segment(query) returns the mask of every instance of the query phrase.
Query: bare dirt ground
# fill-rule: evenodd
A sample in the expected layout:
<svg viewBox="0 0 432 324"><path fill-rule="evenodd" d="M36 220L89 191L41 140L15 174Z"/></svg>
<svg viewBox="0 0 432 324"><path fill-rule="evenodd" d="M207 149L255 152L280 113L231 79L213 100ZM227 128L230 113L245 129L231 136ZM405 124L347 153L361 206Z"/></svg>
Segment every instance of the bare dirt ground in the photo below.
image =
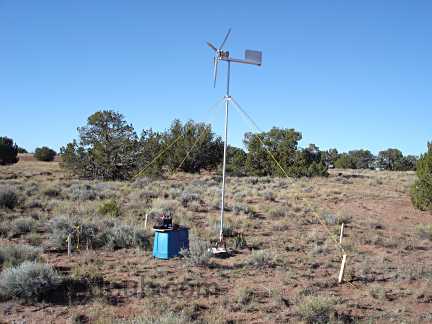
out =
<svg viewBox="0 0 432 324"><path fill-rule="evenodd" d="M138 180L134 182L106 182L79 180L66 175L56 162L22 161L15 165L0 168L0 184L15 188L19 196L18 206L14 210L0 209L0 221L13 225L16 218L33 218L35 225L29 233L9 234L0 239L0 244L30 244L44 247L43 260L65 275L89 279L83 287L63 292L48 302L27 302L20 300L8 300L0 303L0 323L78 323L82 322L119 323L138 317L144 319L150 317L159 318L161 323L197 322L202 323L283 323L288 322L379 323L392 322L423 323L432 322L432 242L418 231L424 225L432 223L432 214L413 209L408 191L415 179L415 173L342 170L333 170L328 178L299 179L265 178L230 178L228 182L227 243L234 253L227 259L212 258L199 267L180 257L166 261L153 259L150 249L133 248L116 250L87 248L82 245L69 259L66 252L50 247L50 220L61 215L74 215L84 219L107 218L137 227L143 228L145 214L167 204L175 210L175 222L190 226L192 239L197 236L208 242L217 238L219 177L210 175L180 175L164 180ZM343 251L334 241L338 239L341 222L346 225L342 246L348 257L344 284L336 283ZM101 215L99 206L108 200L113 200L119 205L119 216ZM193 203L184 203L185 193L195 196ZM316 215L327 225L322 225Z"/></svg>

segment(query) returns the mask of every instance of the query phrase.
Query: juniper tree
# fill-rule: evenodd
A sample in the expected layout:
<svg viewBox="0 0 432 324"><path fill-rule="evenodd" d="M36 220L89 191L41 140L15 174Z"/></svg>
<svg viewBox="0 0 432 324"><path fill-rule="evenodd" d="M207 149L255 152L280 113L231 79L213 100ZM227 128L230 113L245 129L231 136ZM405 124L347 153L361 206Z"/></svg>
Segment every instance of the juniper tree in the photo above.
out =
<svg viewBox="0 0 432 324"><path fill-rule="evenodd" d="M417 169L416 171L418 179L415 183L412 188L412 200L414 205L418 208L422 210L428 210L432 211L432 145L428 142L428 152L422 155L417 162Z"/></svg>
<svg viewBox="0 0 432 324"><path fill-rule="evenodd" d="M109 110L105 110L96 112L88 118L86 126L80 127L78 129L80 140L79 144L75 141L62 148L63 165L67 168L82 176L90 178L98 178L108 180L122 180L130 178L136 170L136 160L138 141L137 136L132 126L126 122L122 114Z"/></svg>
<svg viewBox="0 0 432 324"><path fill-rule="evenodd" d="M18 153L18 146L14 143L12 139L7 137L0 137L0 165L4 165L17 163L18 161L17 155Z"/></svg>
<svg viewBox="0 0 432 324"><path fill-rule="evenodd" d="M47 161L45 162L53 161L57 153L53 150L45 146L44 146L40 148L37 148L36 147L34 156L37 160L42 161Z"/></svg>
<svg viewBox="0 0 432 324"><path fill-rule="evenodd" d="M190 120L183 125L179 120L174 120L169 130L164 133L163 138L164 147L168 147L173 144L164 156L164 160L167 167L172 171L176 171L179 166L181 171L188 172L198 172L202 169L210 170L215 169L222 160L223 150L223 143L220 137L216 136L212 130L211 125L203 123L197 123Z"/></svg>

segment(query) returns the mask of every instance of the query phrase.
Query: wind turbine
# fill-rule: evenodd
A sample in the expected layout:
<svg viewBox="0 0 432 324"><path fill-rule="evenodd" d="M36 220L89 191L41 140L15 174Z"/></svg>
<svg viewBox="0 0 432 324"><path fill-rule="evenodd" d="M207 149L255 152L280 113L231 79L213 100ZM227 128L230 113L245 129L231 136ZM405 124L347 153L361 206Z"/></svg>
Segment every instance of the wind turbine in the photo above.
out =
<svg viewBox="0 0 432 324"><path fill-rule="evenodd" d="M223 48L231 32L231 29L229 29L222 43L218 48L208 41L207 44L215 53L213 60L213 87L215 87L217 78L218 66L219 61L227 61L227 77L226 94L224 98L225 102L225 121L224 144L223 169L221 196L220 226L219 241L219 247L211 249L214 254L226 254L227 252L224 243L223 230L224 220L225 198L226 161L227 151L229 104L232 98L230 95L230 68L231 62L236 63L249 64L259 66L261 66L262 60L262 52L253 50L245 50L245 59L239 59L230 57L229 51L224 51Z"/></svg>

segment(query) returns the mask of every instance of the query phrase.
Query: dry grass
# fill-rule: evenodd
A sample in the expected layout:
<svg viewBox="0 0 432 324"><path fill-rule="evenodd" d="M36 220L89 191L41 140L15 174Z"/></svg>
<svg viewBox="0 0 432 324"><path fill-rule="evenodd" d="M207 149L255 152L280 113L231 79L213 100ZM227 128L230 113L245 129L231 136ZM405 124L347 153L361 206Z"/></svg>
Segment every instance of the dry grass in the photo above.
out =
<svg viewBox="0 0 432 324"><path fill-rule="evenodd" d="M146 322L149 317L162 323L176 321L211 323L241 322L262 323L296 321L313 322L317 320L379 322L384 320L425 322L432 317L426 306L430 303L431 261L430 214L414 210L409 200L409 188L416 176L408 172L381 172L358 170L333 171L329 178L298 179L264 178L228 178L227 185L226 235L228 247L235 251L232 257L225 259L208 258L205 253L207 245L218 238L219 178L212 175L194 175L180 174L165 180L138 179L134 182L107 182L80 180L64 173L56 163L23 161L0 169L1 184L13 189L17 196L16 208L0 208L0 244L22 244L35 245L42 248L41 261L48 263L74 282L69 299L43 307L11 301L0 303L1 310L7 308L5 321L65 322L85 320L102 323ZM163 210L172 212L175 222L191 227L191 235L204 244L198 244L193 256L165 261L153 259L150 252L139 245L123 244L136 239L130 229L142 229L146 213L151 227L155 223L157 213ZM74 254L69 259L64 249L52 249L52 220L59 217L79 219L81 224L94 224L101 234L108 224L117 224L109 233L119 233L114 246L74 242ZM330 231L337 239L341 222L347 227L343 245L349 256L346 277L352 284L336 285L341 253L326 230L313 215L315 209ZM79 283L88 285L80 291ZM142 232L144 238L152 234ZM96 286L103 281L104 287Z"/></svg>

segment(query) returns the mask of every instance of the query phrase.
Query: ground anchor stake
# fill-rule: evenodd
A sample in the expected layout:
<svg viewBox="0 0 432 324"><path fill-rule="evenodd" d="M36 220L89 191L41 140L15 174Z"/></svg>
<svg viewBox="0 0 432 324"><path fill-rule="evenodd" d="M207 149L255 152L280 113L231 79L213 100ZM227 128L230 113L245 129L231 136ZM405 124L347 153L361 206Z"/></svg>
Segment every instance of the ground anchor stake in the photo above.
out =
<svg viewBox="0 0 432 324"><path fill-rule="evenodd" d="M338 282L339 284L342 283L344 275L345 269L345 267L347 256L348 255L344 254L342 260L341 266L339 274Z"/></svg>

